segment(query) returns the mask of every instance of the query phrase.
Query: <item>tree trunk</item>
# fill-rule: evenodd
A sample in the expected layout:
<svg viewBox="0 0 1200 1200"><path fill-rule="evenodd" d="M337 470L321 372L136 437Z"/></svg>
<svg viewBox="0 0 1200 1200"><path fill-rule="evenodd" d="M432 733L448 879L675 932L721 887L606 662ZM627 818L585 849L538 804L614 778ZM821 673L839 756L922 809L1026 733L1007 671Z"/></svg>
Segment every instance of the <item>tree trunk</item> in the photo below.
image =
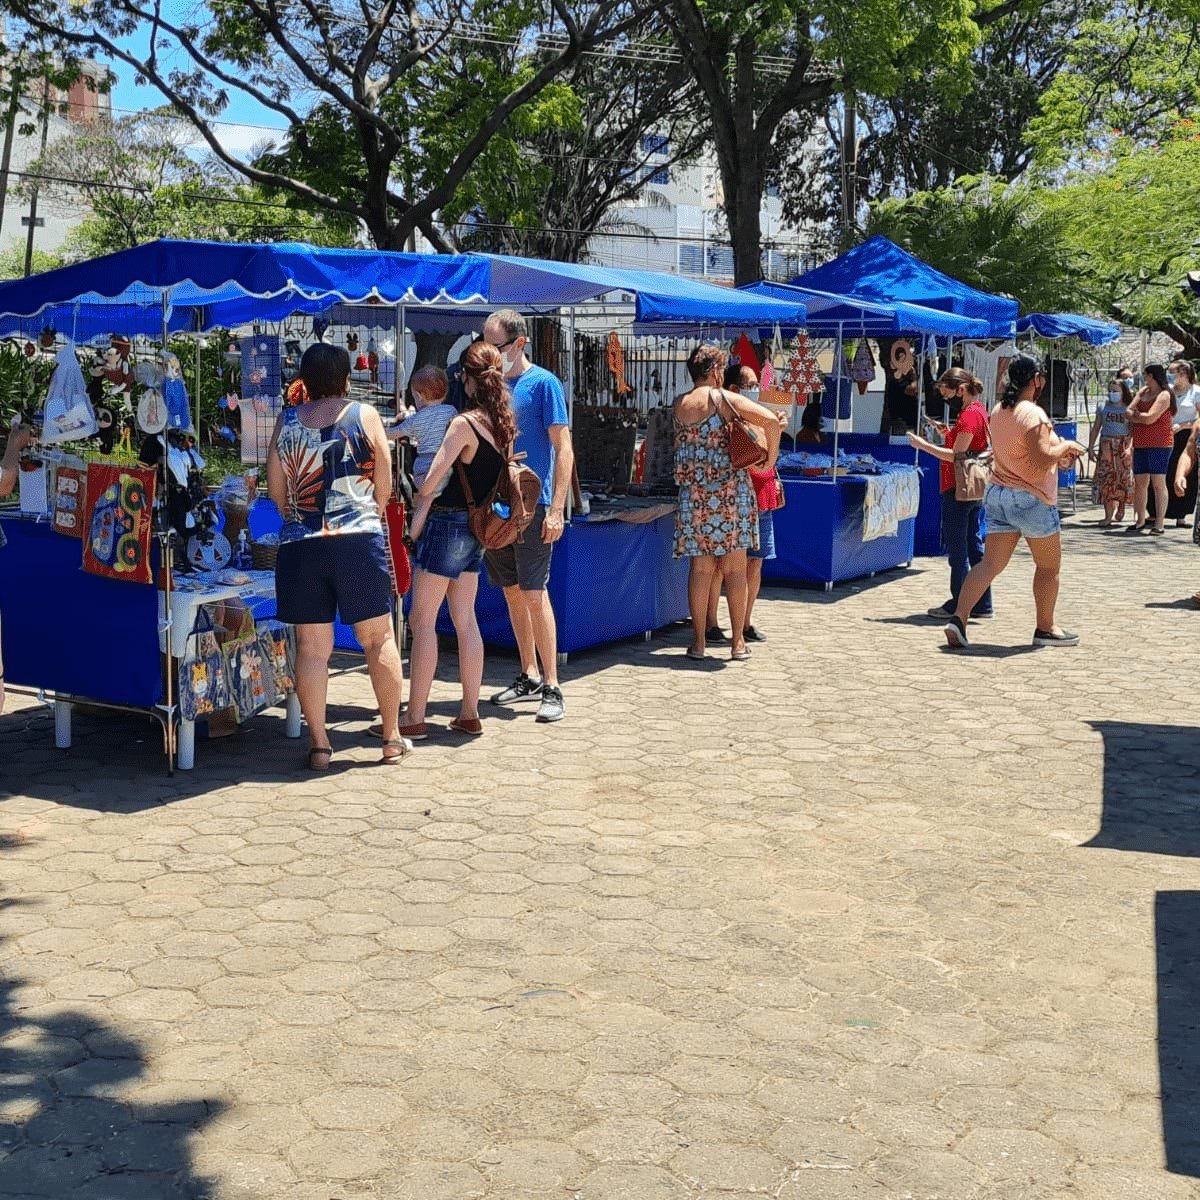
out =
<svg viewBox="0 0 1200 1200"><path fill-rule="evenodd" d="M760 213L764 188L764 174L751 165L738 173L734 183L734 200L730 202L730 193L726 192L726 210L734 259L735 286L741 286L759 281L763 276L762 267L761 224Z"/></svg>

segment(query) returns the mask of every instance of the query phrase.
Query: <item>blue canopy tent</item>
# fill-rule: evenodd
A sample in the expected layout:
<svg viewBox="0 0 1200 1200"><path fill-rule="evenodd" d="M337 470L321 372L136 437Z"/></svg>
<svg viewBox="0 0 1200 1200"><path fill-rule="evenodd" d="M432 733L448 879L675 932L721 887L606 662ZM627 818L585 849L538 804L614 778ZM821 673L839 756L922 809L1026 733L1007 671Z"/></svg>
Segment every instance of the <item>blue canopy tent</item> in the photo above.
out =
<svg viewBox="0 0 1200 1200"><path fill-rule="evenodd" d="M467 257L319 248L298 244L259 245L162 240L0 286L0 336L18 333L32 335L47 325L80 341L109 331L157 335L164 331L200 330L238 325L252 319L273 320L297 312L321 312L336 300L393 304L460 304L487 300L488 270L485 262Z"/></svg>
<svg viewBox="0 0 1200 1200"><path fill-rule="evenodd" d="M1097 347L1109 344L1120 336L1120 326L1075 314L1047 314L1033 313L1020 318L1017 323L1018 334L1032 333L1047 339L1074 337L1090 346Z"/></svg>
<svg viewBox="0 0 1200 1200"><path fill-rule="evenodd" d="M884 237L877 235L828 263L790 281L796 286L888 304L899 301L985 321L988 325L987 337L1006 338L1014 335L1019 306L1016 301L979 291L933 268Z"/></svg>

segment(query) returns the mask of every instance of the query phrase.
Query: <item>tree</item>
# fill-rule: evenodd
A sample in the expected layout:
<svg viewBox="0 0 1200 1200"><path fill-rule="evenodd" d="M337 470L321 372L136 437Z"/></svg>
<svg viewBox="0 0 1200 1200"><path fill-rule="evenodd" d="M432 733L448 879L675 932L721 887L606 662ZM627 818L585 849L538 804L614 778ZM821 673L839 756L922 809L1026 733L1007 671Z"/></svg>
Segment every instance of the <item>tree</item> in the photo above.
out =
<svg viewBox="0 0 1200 1200"><path fill-rule="evenodd" d="M1029 135L1038 155L1038 165L1048 171L1109 160L1132 145L1145 147L1171 135L1178 120L1200 117L1200 5L1194 0L1118 0L1086 15L1073 30L1068 57L1042 99L1039 114L1030 122Z"/></svg>
<svg viewBox="0 0 1200 1200"><path fill-rule="evenodd" d="M639 20L638 0L592 0L581 10L553 0L547 9L528 0L504 6L449 0L213 0L203 20L172 17L161 0L77 0L69 5L47 5L38 0L4 0L4 6L22 25L58 46L103 57L149 83L197 130L217 160L254 184L296 197L311 207L362 221L379 248L401 248L416 229L441 248L451 246L436 220L496 133L517 110L534 99L591 48L617 42ZM476 39L515 42L543 50L531 67L510 79L486 78L487 106L470 121L432 130L441 151L434 166L419 159L414 138L421 104L445 74L447 63L466 56ZM249 98L287 124L289 161L302 163L304 171L291 170L287 161L245 162L225 143L216 122L234 92ZM333 134L353 144L360 167L352 179L321 182L328 140Z"/></svg>
<svg viewBox="0 0 1200 1200"><path fill-rule="evenodd" d="M1168 130L1162 142L1144 147L1126 138L1112 147L1112 163L1105 171L1079 170L1060 188L1046 188L1041 198L1047 212L1060 219L1077 278L1104 312L1130 324L1163 332L1184 344L1187 357L1200 358L1200 302L1186 285L1186 274L1200 266L1200 190L1189 182L1200 176L1200 125L1187 118Z"/></svg>
<svg viewBox="0 0 1200 1200"><path fill-rule="evenodd" d="M1059 209L1046 207L1044 191L1035 187L1012 185L986 177L961 179L952 187L879 202L871 211L867 234L884 234L926 262L972 286L1019 300L1026 311L1053 312L1095 307L1103 300L1097 291L1089 293L1081 283L1077 260L1068 239L1066 215Z"/></svg>
<svg viewBox="0 0 1200 1200"><path fill-rule="evenodd" d="M639 232L628 219L617 220L613 210L632 203L653 205L658 194L646 188L648 178L668 175L673 166L696 156L705 141L706 129L696 119L696 92L691 80L668 61L646 61L651 42L639 36L639 57L595 54L582 59L557 88L553 105L536 104L519 111L494 139L445 211L447 222L462 222L457 239L464 249L476 248L563 261L579 261L587 257L589 241L598 234Z"/></svg>
<svg viewBox="0 0 1200 1200"><path fill-rule="evenodd" d="M813 7L795 0L735 0L715 6L700 0L667 0L667 11L683 61L689 66L705 99L723 185L723 203L734 253L736 283L757 280L761 271L760 213L765 184L772 171L776 134L789 115L826 108L836 96L889 93L934 61L954 68L963 62L977 39L978 29L1021 7L1028 0L1008 0L990 7L974 0L939 0L916 6L892 0L829 0Z"/></svg>

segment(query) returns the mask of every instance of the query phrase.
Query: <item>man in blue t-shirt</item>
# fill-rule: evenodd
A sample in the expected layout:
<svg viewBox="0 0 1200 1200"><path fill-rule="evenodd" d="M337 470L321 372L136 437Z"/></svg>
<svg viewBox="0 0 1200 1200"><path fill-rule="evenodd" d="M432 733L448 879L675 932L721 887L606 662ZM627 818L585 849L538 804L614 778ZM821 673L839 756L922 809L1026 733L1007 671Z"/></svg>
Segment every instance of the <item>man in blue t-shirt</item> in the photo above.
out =
<svg viewBox="0 0 1200 1200"><path fill-rule="evenodd" d="M501 352L518 430L515 452L526 454L525 462L542 480L542 494L533 521L519 544L485 554L488 576L493 585L503 588L521 660L521 672L511 686L492 698L492 703L505 704L537 698L540 702L537 718L541 723L562 720L565 710L557 673L557 635L555 618L547 591L553 545L563 535L566 505L574 461L566 399L561 382L551 372L532 364L526 354L528 331L524 316L511 309L494 313L484 325L483 338Z"/></svg>

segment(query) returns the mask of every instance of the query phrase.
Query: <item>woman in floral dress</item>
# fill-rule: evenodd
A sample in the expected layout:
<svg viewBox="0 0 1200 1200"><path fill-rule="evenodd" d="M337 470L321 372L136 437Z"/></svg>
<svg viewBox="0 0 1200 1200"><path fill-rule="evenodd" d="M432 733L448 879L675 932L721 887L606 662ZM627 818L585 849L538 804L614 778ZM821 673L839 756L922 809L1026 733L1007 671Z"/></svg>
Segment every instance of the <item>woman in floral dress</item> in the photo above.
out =
<svg viewBox="0 0 1200 1200"><path fill-rule="evenodd" d="M717 346L705 344L694 349L686 365L695 387L675 401L673 409L675 428L675 476L679 489L674 555L690 559L689 602L694 638L686 654L692 659L704 659L708 598L714 572L722 573L731 617L731 659L739 662L751 657L744 638L747 597L747 551L758 548L758 512L748 470L734 468L730 462L728 418L734 415L763 431L769 453L777 450L781 431L778 417L766 407L721 388L727 357Z"/></svg>
<svg viewBox="0 0 1200 1200"><path fill-rule="evenodd" d="M1127 381L1117 378L1110 385L1107 401L1098 407L1089 444L1089 454L1096 463L1092 486L1093 502L1104 504L1105 516L1100 528L1109 528L1124 521L1126 507L1133 497L1132 442L1127 411L1134 397Z"/></svg>

